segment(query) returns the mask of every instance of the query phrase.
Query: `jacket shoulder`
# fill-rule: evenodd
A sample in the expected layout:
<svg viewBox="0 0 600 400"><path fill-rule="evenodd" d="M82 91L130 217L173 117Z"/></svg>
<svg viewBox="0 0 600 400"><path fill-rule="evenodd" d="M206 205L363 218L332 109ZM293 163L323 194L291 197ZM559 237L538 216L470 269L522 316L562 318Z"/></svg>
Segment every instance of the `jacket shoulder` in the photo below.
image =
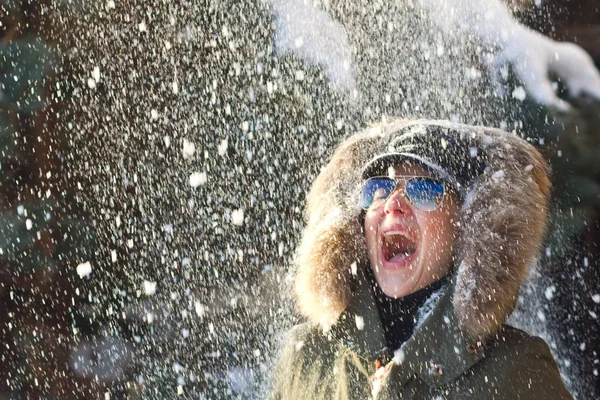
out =
<svg viewBox="0 0 600 400"><path fill-rule="evenodd" d="M546 342L541 338L530 334L520 329L504 324L497 334L487 343L486 347L490 355L494 355L511 360L508 356L517 357L514 359L520 359L521 356L535 356L541 359L546 359L552 362L552 365L558 369L548 346Z"/></svg>
<svg viewBox="0 0 600 400"><path fill-rule="evenodd" d="M559 399L572 399L562 380L559 370L547 344L543 339L529 334L519 329L510 326L504 325L494 338L485 345L484 370L490 370L486 378L490 381L496 381L498 388L504 388L513 394L505 398L515 398L548 400Z"/></svg>

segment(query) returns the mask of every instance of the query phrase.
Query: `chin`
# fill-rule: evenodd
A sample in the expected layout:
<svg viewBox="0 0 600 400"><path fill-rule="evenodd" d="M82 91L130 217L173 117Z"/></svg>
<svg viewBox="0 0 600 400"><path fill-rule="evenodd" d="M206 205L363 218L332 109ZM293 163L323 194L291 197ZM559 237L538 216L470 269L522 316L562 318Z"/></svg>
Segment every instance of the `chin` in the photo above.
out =
<svg viewBox="0 0 600 400"><path fill-rule="evenodd" d="M393 283L389 283L388 285L380 285L382 292L387 296L393 298L401 298L406 296L414 292L413 287L406 287L409 286L404 284L400 285L393 285Z"/></svg>

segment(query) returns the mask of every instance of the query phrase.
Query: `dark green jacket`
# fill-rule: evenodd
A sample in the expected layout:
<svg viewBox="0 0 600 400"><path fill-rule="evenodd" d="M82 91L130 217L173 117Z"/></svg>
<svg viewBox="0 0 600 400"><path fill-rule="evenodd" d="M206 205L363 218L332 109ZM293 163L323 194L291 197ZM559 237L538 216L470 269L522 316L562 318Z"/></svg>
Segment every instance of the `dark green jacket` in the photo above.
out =
<svg viewBox="0 0 600 400"><path fill-rule="evenodd" d="M506 325L492 338L484 343L470 343L459 327L452 305L453 284L450 284L445 293L438 298L431 312L411 337L394 356L385 349L385 340L375 304L368 287L360 288L346 311L335 326L325 335L316 325L302 324L291 331L273 378L272 399L437 399L508 399L547 400L572 398L562 382L559 372L547 345L543 340Z"/></svg>

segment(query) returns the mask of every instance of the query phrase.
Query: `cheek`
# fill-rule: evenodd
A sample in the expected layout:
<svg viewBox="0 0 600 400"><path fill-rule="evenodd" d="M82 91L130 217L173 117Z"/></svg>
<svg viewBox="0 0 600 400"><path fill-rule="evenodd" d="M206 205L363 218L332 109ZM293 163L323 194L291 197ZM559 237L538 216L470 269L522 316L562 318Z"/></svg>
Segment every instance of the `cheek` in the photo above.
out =
<svg viewBox="0 0 600 400"><path fill-rule="evenodd" d="M449 246L453 243L455 235L455 229L450 217L444 213L431 213L433 214L424 215L419 224L423 227L424 234L427 238L430 246L436 248L442 246Z"/></svg>
<svg viewBox="0 0 600 400"><path fill-rule="evenodd" d="M367 246L368 250L370 251L375 248L377 240L376 235L377 237L377 230L378 216L373 212L367 212L364 219L364 233Z"/></svg>

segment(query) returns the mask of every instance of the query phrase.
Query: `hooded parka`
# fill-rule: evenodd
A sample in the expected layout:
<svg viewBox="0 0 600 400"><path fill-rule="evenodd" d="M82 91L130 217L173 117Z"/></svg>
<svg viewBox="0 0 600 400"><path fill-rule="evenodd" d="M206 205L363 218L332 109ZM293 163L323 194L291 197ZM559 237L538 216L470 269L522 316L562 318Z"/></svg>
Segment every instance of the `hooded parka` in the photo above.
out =
<svg viewBox="0 0 600 400"><path fill-rule="evenodd" d="M546 226L550 186L547 165L536 149L515 135L496 129L470 126L441 121L390 120L358 133L341 145L313 185L307 199L307 225L300 244L297 259L296 291L299 310L309 321L291 330L273 378L270 399L571 399L547 345L543 340L504 324L514 307L519 290L538 254ZM369 265L362 225L363 212L358 200L365 167L385 154L412 154L442 166L455 178L463 199L459 235L454 257L454 268L446 284L432 295L422 308L413 335L398 349L388 349L368 275Z"/></svg>

